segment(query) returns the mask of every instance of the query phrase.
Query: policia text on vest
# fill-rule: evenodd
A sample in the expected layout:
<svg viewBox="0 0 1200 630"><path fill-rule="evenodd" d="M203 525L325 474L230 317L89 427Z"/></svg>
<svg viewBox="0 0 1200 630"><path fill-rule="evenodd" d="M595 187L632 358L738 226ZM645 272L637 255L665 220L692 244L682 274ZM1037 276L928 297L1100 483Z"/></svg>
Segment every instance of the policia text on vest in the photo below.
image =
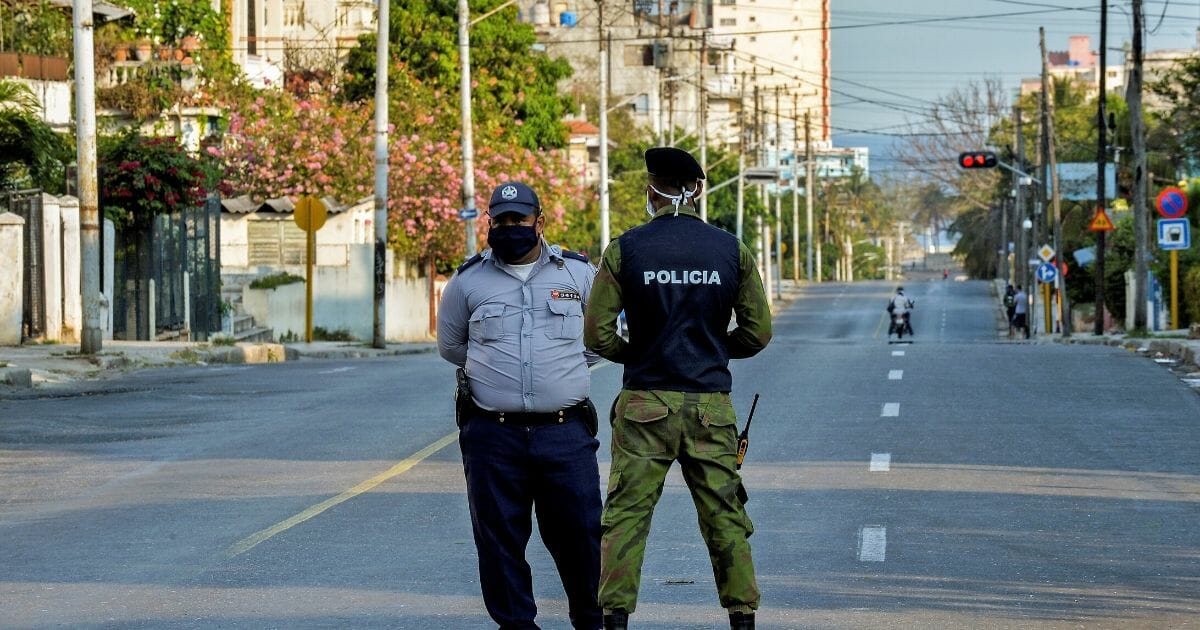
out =
<svg viewBox="0 0 1200 630"><path fill-rule="evenodd" d="M701 284L716 285L722 284L719 272L712 270L662 270L658 271L647 271L643 272L644 285L649 285L655 282L659 284L690 284L697 285Z"/></svg>

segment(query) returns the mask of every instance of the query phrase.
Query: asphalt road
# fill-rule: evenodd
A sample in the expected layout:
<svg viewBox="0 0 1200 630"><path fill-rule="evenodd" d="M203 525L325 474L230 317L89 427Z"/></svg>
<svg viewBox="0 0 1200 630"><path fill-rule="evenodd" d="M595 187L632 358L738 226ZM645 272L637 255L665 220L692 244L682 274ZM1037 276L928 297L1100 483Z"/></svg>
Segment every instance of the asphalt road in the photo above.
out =
<svg viewBox="0 0 1200 630"><path fill-rule="evenodd" d="M916 302L914 344L888 345L883 308L893 287L879 283L814 285L776 319L776 339L758 358L735 363L735 402L743 417L755 392L761 393L745 474L756 532L752 540L763 599L761 628L1175 628L1200 626L1200 448L1200 397L1155 362L1112 347L1014 343L996 339L995 300L985 283L937 281L907 285ZM451 367L432 354L383 359L161 370L130 375L86 396L0 402L0 627L227 628L494 628L481 607L459 454L450 415ZM654 519L636 628L727 628L685 485L673 472ZM529 547L544 628L567 628L565 602L550 559L536 538ZM620 366L602 365L593 371L594 398L605 409L620 385ZM607 431L602 429L602 476L607 470Z"/></svg>

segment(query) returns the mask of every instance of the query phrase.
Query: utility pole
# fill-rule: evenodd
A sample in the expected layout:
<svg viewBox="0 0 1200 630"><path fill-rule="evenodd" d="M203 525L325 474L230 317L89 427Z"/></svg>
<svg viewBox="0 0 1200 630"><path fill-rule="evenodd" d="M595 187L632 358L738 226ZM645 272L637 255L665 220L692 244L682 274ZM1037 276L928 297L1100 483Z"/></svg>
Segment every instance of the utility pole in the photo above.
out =
<svg viewBox="0 0 1200 630"><path fill-rule="evenodd" d="M388 180L388 83L389 3L380 1L378 9L377 28L375 106L375 143L374 221L375 235L374 262L374 310L372 347L381 349L386 347L386 259ZM463 56L464 76L462 103L464 168L464 200L469 199L465 208L474 208L473 160L470 136L471 123L469 69L469 59ZM459 20L460 38L467 37L468 17L467 0L459 0ZM467 218L467 256L473 255L475 248L474 220ZM460 54L468 54L468 47L464 39L460 39Z"/></svg>
<svg viewBox="0 0 1200 630"><path fill-rule="evenodd" d="M781 202L782 194L777 176L776 183L775 208L775 268L778 278L774 287L778 298L782 299L781 287L782 283L782 270L783 266L782 255L782 225ZM782 138L780 116L780 90L782 86L777 86L775 92L775 123L774 127L775 145L775 164L777 169L781 165L782 147L781 142Z"/></svg>
<svg viewBox="0 0 1200 630"><path fill-rule="evenodd" d="M1048 61L1044 37L1044 28L1039 28L1043 69L1042 84L1045 107L1043 112L1046 128L1047 162L1051 184L1051 200L1053 211L1053 245L1056 261L1061 261L1063 257L1061 249L1061 221L1059 179L1056 167L1056 160L1054 118L1054 100L1050 90L1050 80L1048 72ZM1061 329L1063 336L1069 336L1070 332L1069 321L1069 309L1066 303L1066 292L1062 286L1061 271L1057 275L1056 286L1060 303Z"/></svg>
<svg viewBox="0 0 1200 630"><path fill-rule="evenodd" d="M103 342L99 244L100 236L95 109L94 38L93 0L75 0L73 10L73 42L75 71L78 181L80 213L83 327L80 350L81 354L95 354L101 352Z"/></svg>
<svg viewBox="0 0 1200 630"><path fill-rule="evenodd" d="M607 249L610 241L609 192L607 103L608 77L608 55L604 19L604 10L605 0L597 0L598 8L599 74L599 125L600 129L599 150L599 204L601 239L600 247L602 252Z"/></svg>
<svg viewBox="0 0 1200 630"><path fill-rule="evenodd" d="M1100 16L1099 89L1097 120L1098 135L1097 156L1098 175L1097 180L1097 206L1099 212L1103 212L1106 205L1105 172L1107 148L1106 93L1107 17L1108 1L1101 0ZM1104 329L1105 297L1104 293L1105 273L1104 263L1106 244L1106 231L1097 231L1097 241L1095 287L1095 322L1093 331L1095 335L1103 335ZM1138 277L1138 285L1144 284L1146 278ZM1068 334L1069 329L1064 325L1064 337Z"/></svg>
<svg viewBox="0 0 1200 630"><path fill-rule="evenodd" d="M658 101L657 114L658 132L656 137L658 145L662 145L665 137L664 98L666 87L665 70L667 57L665 43L663 39L665 15L665 0L658 0L658 15L654 53L654 57L658 78Z"/></svg>
<svg viewBox="0 0 1200 630"><path fill-rule="evenodd" d="M1015 209L1013 222L1018 238L1019 245L1017 249L1013 276L1018 276L1023 287L1027 284L1028 256L1025 250L1023 222L1025 218L1024 199L1021 176L1016 176L1015 185ZM1016 135L1017 163L1017 169L1025 173L1024 143L1022 111L1014 106L1013 110ZM1017 274L1017 270L1021 271Z"/></svg>
<svg viewBox="0 0 1200 630"><path fill-rule="evenodd" d="M746 99L746 74L743 70L741 77L738 117L738 127L740 134L740 140L738 146L738 168L736 222L736 235L740 244L743 238L744 212L744 198L745 186L744 173L746 165L745 155L749 137L745 124L746 117L744 110Z"/></svg>
<svg viewBox="0 0 1200 630"><path fill-rule="evenodd" d="M800 153L798 127L798 95L793 91L793 108L792 112L793 128L792 188L792 250L793 286L799 286L800 271L799 258L799 200L798 196L799 182L799 165Z"/></svg>
<svg viewBox="0 0 1200 630"><path fill-rule="evenodd" d="M1133 0L1133 41L1132 45L1133 63L1127 90L1127 99L1131 124L1133 159L1133 183L1135 242L1135 285L1134 328L1142 330L1149 329L1147 320L1148 268L1149 245L1148 241L1147 192L1145 130L1142 113L1143 51L1144 10L1142 0Z"/></svg>
<svg viewBox="0 0 1200 630"><path fill-rule="evenodd" d="M811 127L810 112L806 109L805 118L806 203L806 278L811 282L820 282L820 277L814 275L814 263L813 250L814 228L813 224L814 212L815 182L815 170L813 150L811 138Z"/></svg>
<svg viewBox="0 0 1200 630"><path fill-rule="evenodd" d="M699 87L698 100L700 129L699 130L700 156L701 168L707 175L707 104L705 78L705 71L707 63L708 50L707 37L708 32L706 28L702 33L702 39L699 63ZM700 219L707 223L707 189L705 188L701 193L699 200Z"/></svg>
<svg viewBox="0 0 1200 630"><path fill-rule="evenodd" d="M472 114L470 52L469 33L469 9L468 0L458 0L458 27L459 51L461 63L460 85L461 133L463 168L462 198L465 218L466 244L466 257L473 256L476 252L475 220L471 215L475 213L475 188L473 158L473 137ZM384 2L380 2L380 41L385 40L382 16L386 14L386 10L383 6ZM386 59L376 62L387 68Z"/></svg>

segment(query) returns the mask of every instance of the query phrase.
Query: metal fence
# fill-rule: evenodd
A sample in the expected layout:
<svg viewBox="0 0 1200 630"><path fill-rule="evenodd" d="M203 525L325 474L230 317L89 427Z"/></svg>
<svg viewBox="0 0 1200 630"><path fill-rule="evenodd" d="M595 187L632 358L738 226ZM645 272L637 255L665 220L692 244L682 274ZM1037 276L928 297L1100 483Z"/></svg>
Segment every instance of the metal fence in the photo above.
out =
<svg viewBox="0 0 1200 630"><path fill-rule="evenodd" d="M192 339L204 339L221 328L220 315L219 198L211 195L203 205L179 212L157 215L149 225L136 229L128 227L118 230L115 243L114 284L114 339L153 339L190 334Z"/></svg>
<svg viewBox="0 0 1200 630"><path fill-rule="evenodd" d="M23 234L23 252L24 268L22 290L23 294L22 333L25 338L34 338L44 336L46 329L45 278L45 254L43 242L43 223L42 190L35 190L0 191L0 211L12 212L22 217L25 222Z"/></svg>

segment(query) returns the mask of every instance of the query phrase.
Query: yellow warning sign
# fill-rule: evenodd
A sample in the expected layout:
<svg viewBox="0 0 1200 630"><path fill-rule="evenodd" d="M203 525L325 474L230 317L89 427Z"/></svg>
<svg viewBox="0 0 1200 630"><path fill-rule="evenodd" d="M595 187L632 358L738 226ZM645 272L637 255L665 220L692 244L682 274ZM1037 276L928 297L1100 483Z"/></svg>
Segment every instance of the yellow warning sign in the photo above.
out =
<svg viewBox="0 0 1200 630"><path fill-rule="evenodd" d="M1099 208L1089 224L1088 229L1090 231L1110 231L1114 230L1114 225L1107 214L1104 208Z"/></svg>

